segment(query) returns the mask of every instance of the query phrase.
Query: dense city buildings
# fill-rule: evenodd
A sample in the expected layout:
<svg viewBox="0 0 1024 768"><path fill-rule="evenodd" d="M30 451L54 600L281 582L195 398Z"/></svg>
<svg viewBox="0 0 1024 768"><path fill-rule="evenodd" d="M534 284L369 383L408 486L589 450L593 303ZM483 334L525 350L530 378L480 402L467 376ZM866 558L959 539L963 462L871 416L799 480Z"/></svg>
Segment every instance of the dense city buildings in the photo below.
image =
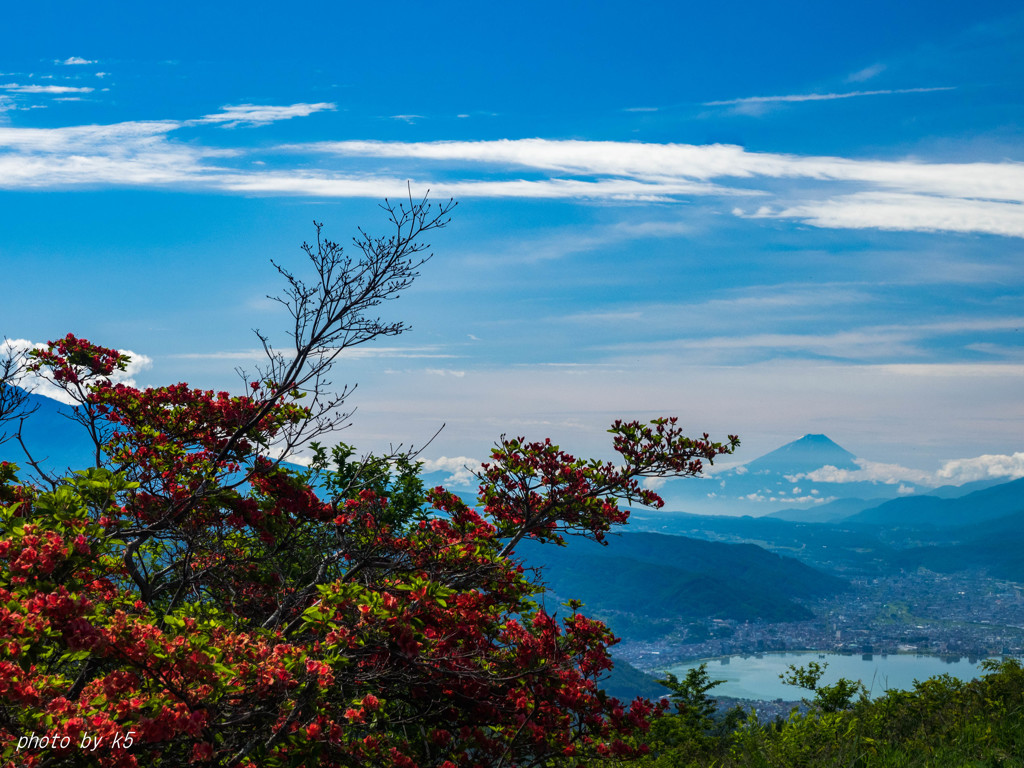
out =
<svg viewBox="0 0 1024 768"><path fill-rule="evenodd" d="M825 600L804 603L814 614L814 620L773 623L712 619L684 624L676 631L656 640L624 639L615 649L615 655L644 670L658 670L678 662L729 655L792 650L810 650L863 654L924 653L941 656L982 658L993 655L1024 655L1024 586L974 573L949 575L920 570L891 576L851 579L851 590Z"/></svg>

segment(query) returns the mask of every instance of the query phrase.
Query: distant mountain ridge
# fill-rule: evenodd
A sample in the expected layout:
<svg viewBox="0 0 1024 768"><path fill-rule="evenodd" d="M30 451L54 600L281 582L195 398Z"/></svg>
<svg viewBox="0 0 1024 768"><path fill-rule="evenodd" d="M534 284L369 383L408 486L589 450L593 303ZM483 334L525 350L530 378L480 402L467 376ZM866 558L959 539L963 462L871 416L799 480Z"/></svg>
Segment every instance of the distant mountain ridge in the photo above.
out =
<svg viewBox="0 0 1024 768"><path fill-rule="evenodd" d="M846 524L858 524L913 527L929 526L934 527L950 527L992 520L1024 510L1024 477L954 498L943 498L927 495L895 499L857 513L845 519Z"/></svg>
<svg viewBox="0 0 1024 768"><path fill-rule="evenodd" d="M49 471L60 473L68 469L80 469L93 464L93 444L81 425L69 418L72 408L45 396L28 394L28 408L34 410L24 423L23 434L24 441L33 458ZM0 460L16 463L23 470L29 469L23 449L12 436L17 429L17 423L8 422L0 426L0 432L6 433L10 438L0 445Z"/></svg>
<svg viewBox="0 0 1024 768"><path fill-rule="evenodd" d="M884 500L876 499L867 500L859 498L847 498L825 503L809 508L789 508L770 513L764 517L795 522L828 523L838 522L866 509L876 506Z"/></svg>

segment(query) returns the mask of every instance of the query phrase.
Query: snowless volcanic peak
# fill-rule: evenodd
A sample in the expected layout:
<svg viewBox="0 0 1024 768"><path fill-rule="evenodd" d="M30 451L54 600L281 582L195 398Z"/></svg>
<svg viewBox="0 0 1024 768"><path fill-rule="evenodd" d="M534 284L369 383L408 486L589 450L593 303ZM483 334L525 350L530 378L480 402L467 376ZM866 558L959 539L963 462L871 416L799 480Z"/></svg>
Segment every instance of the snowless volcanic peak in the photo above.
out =
<svg viewBox="0 0 1024 768"><path fill-rule="evenodd" d="M857 470L859 466L853 461L856 457L823 434L808 434L744 465L751 472L761 472L792 473L809 472L827 465L843 469Z"/></svg>

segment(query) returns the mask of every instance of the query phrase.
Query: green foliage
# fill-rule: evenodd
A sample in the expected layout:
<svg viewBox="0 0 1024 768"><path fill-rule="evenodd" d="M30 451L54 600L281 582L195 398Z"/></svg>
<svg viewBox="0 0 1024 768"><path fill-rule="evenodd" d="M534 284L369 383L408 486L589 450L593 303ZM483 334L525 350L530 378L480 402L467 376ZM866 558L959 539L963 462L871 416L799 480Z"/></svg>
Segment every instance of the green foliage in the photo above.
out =
<svg viewBox="0 0 1024 768"><path fill-rule="evenodd" d="M821 686L820 681L829 665L810 662L806 667L788 666L789 672L779 676L784 683L800 687L815 693L814 700L804 699L805 704L822 713L833 713L849 709L855 695L859 695L863 700L868 694L862 683L845 678L841 678L833 685Z"/></svg>
<svg viewBox="0 0 1024 768"><path fill-rule="evenodd" d="M638 763L645 768L870 768L928 768L954 766L1024 768L1024 668L1019 660L985 661L985 675L966 684L945 674L917 683L912 691L891 691L875 700L867 699L860 684L846 679L829 686L819 685L825 667L816 663L791 668L786 680L816 693L806 712L794 710L786 721L760 723L752 713L743 724L730 720L714 723L713 704L706 695L716 684L708 680L702 667L692 670L685 681L668 680L678 711L654 724L647 742L651 754Z"/></svg>
<svg viewBox="0 0 1024 768"><path fill-rule="evenodd" d="M672 692L670 698L676 708L677 713L687 731L704 737L719 737L732 731L743 717L742 709L736 707L724 713L719 712L717 702L708 694L724 680L711 680L707 673L707 664L702 664L697 667L690 669L682 681L670 673L664 683Z"/></svg>
<svg viewBox="0 0 1024 768"><path fill-rule="evenodd" d="M426 519L424 487L419 474L423 462L414 461L408 454L398 452L390 456L378 456L371 454L356 459L356 448L342 442L333 447L329 455L323 446L315 442L310 445L314 455L306 481L319 486L336 504L359 497L360 491L369 490L377 496L388 500L386 516L378 521L399 530L412 522Z"/></svg>
<svg viewBox="0 0 1024 768"><path fill-rule="evenodd" d="M656 700L669 694L669 690L650 675L641 671L623 659L616 659L613 667L601 682L602 689L609 695L624 701L630 701L638 697Z"/></svg>
<svg viewBox="0 0 1024 768"><path fill-rule="evenodd" d="M717 702L709 693L724 681L709 679L706 663L689 670L683 680L671 674L658 682L670 691L669 697L675 712L658 720L651 727L647 745L651 754L642 765L660 768L714 765L727 757L731 735L743 720L743 713L739 706L725 712L719 712Z"/></svg>

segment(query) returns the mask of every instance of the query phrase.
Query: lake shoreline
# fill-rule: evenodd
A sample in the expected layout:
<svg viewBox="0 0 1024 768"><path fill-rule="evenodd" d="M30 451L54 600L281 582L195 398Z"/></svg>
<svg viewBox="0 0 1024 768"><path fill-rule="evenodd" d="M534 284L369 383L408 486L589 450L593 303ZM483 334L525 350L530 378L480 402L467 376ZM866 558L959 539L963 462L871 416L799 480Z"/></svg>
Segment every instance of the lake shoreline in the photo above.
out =
<svg viewBox="0 0 1024 768"><path fill-rule="evenodd" d="M909 651L896 653L842 653L811 650L800 651L788 650L739 654L695 659L649 670L648 674L658 676L670 673L682 678L688 670L706 663L709 679L724 681L712 691L721 698L760 702L788 702L811 693L783 683L779 678L791 666L803 666L812 661L820 663L827 668L821 684L832 684L841 677L862 681L872 697L893 689L907 690L913 688L914 682L947 673L966 682L983 674L981 663L986 658L1001 658L997 655L985 657L972 657L961 654L926 654Z"/></svg>

